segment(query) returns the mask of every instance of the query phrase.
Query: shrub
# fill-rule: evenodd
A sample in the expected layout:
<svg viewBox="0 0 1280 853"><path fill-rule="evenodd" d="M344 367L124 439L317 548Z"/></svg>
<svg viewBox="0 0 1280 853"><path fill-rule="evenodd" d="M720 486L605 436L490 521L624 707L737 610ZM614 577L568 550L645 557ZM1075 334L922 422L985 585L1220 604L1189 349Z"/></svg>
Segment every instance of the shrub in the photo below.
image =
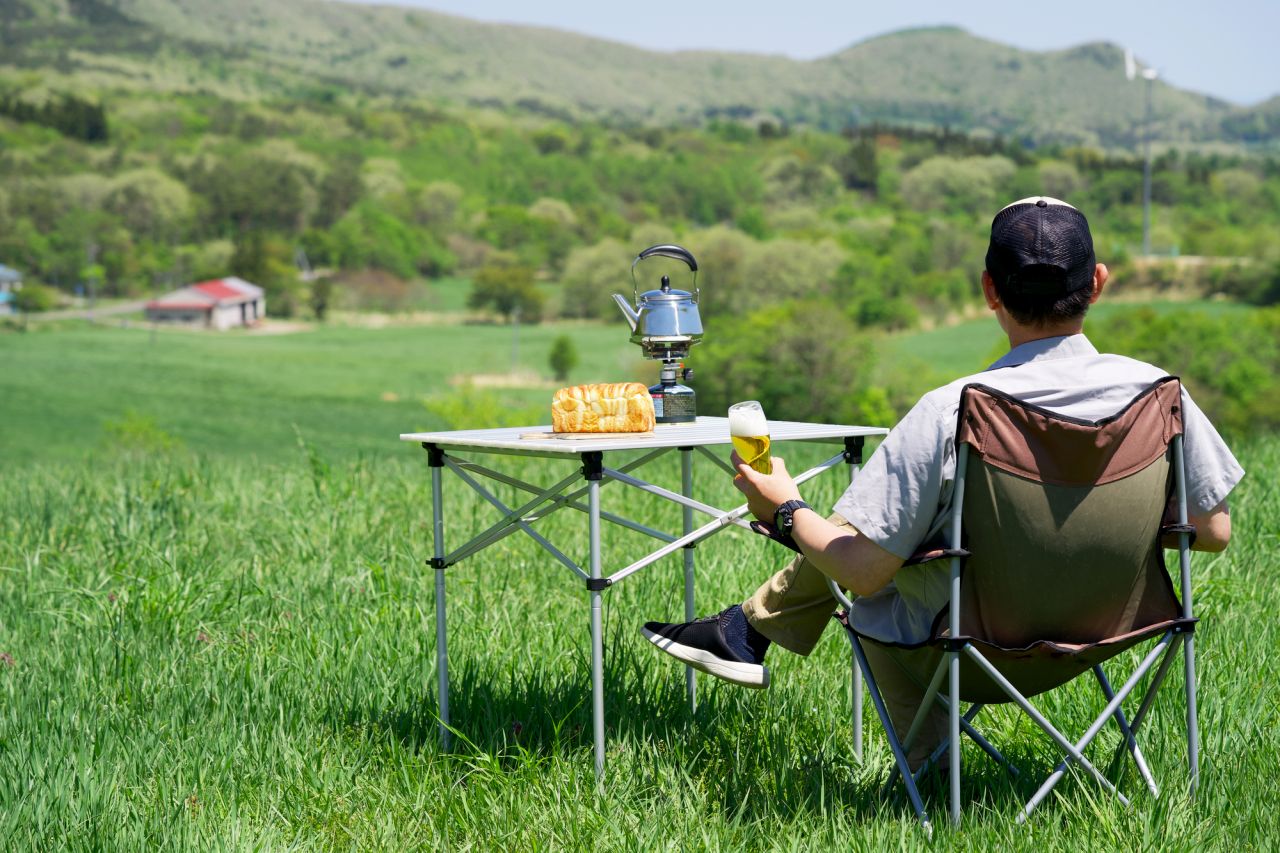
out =
<svg viewBox="0 0 1280 853"><path fill-rule="evenodd" d="M630 288L626 273L627 268L634 255L621 241L611 238L589 247L580 247L570 252L564 269L561 314L569 317L598 318L616 316L611 297L612 292L621 292L629 296Z"/></svg>
<svg viewBox="0 0 1280 853"><path fill-rule="evenodd" d="M523 322L536 323L540 321L544 300L542 294L536 289L533 279L533 269L511 256L502 254L495 256L475 274L472 290L468 297L468 307L475 309L490 307L509 321L516 313Z"/></svg>
<svg viewBox="0 0 1280 853"><path fill-rule="evenodd" d="M723 411L734 402L747 399L759 399L769 417L788 420L855 423L864 405L875 410L871 415L882 418L887 404L880 395L857 396L868 383L876 356L871 337L861 333L836 305L825 301L807 301L771 306L739 318L721 320L715 336L698 348L700 410L707 412Z"/></svg>
<svg viewBox="0 0 1280 853"><path fill-rule="evenodd" d="M468 383L452 390L423 400L423 404L427 411L443 421L448 428L454 430L511 426L519 426L547 421L546 407L514 404L485 389L479 389Z"/></svg>
<svg viewBox="0 0 1280 853"><path fill-rule="evenodd" d="M128 409L120 419L104 421L103 427L108 445L115 450L151 455L176 450L182 448L182 442L159 426L153 417Z"/></svg>
<svg viewBox="0 0 1280 853"><path fill-rule="evenodd" d="M1170 373L1180 375L1199 406L1221 430L1242 434L1280 426L1280 307L1214 316L1202 312L1182 311L1159 315L1149 309L1126 314L1090 330L1099 347L1156 364Z"/></svg>
<svg viewBox="0 0 1280 853"><path fill-rule="evenodd" d="M548 358L549 365L557 381L563 381L567 379L570 372L578 363L578 354L571 338L567 335L560 335L553 342Z"/></svg>
<svg viewBox="0 0 1280 853"><path fill-rule="evenodd" d="M59 300L59 292L55 289L35 282L29 282L14 293L14 304L18 311L25 313L37 313L51 310L57 307Z"/></svg>

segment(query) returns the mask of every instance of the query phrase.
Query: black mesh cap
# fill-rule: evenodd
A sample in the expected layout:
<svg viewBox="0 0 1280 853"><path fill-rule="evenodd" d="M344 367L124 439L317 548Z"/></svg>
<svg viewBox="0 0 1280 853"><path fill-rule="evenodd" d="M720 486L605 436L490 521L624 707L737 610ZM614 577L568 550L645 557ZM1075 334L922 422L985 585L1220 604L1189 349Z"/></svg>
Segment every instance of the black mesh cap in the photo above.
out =
<svg viewBox="0 0 1280 853"><path fill-rule="evenodd" d="M986 268L1001 289L1033 297L1060 298L1092 284L1096 262L1092 238L1085 216L1069 204L1047 197L1034 197L1013 203L1001 210L992 221L990 244L986 256Z"/></svg>

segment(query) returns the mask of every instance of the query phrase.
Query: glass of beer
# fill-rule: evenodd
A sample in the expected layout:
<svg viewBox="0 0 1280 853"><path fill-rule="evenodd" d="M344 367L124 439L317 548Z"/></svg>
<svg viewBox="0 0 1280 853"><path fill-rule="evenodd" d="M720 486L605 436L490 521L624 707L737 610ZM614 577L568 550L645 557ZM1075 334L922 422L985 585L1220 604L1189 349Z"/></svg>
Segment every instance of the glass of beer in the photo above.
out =
<svg viewBox="0 0 1280 853"><path fill-rule="evenodd" d="M760 403L756 401L745 401L732 405L728 411L729 430L733 446L744 462L759 473L772 474L772 468L770 450L770 438L767 421Z"/></svg>

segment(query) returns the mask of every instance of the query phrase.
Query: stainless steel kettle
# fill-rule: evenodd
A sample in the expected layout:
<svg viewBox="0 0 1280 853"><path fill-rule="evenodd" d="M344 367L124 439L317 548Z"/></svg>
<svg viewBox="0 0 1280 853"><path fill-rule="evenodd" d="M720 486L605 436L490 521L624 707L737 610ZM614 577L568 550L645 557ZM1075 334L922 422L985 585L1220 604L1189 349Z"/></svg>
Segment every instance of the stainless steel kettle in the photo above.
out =
<svg viewBox="0 0 1280 853"><path fill-rule="evenodd" d="M670 360L684 358L691 346L701 341L703 329L697 305L700 292L696 282L698 266L695 257L687 250L675 244L660 244L647 248L638 254L631 267L635 308L620 294L612 295L632 329L631 342L639 344L646 358ZM666 257L684 262L690 268L695 288L693 292L671 288L669 276L662 276L660 288L639 293L635 273L637 263L652 257Z"/></svg>

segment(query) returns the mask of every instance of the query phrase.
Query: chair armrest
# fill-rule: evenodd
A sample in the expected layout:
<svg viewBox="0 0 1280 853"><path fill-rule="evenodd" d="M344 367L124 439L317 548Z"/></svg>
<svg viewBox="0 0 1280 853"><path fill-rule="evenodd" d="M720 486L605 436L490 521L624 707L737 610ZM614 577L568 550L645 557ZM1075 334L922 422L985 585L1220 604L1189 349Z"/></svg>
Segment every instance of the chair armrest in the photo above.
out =
<svg viewBox="0 0 1280 853"><path fill-rule="evenodd" d="M750 523L750 528L756 533L764 536L798 553L802 553L799 546L791 536L780 534L773 525L766 522L755 520Z"/></svg>

